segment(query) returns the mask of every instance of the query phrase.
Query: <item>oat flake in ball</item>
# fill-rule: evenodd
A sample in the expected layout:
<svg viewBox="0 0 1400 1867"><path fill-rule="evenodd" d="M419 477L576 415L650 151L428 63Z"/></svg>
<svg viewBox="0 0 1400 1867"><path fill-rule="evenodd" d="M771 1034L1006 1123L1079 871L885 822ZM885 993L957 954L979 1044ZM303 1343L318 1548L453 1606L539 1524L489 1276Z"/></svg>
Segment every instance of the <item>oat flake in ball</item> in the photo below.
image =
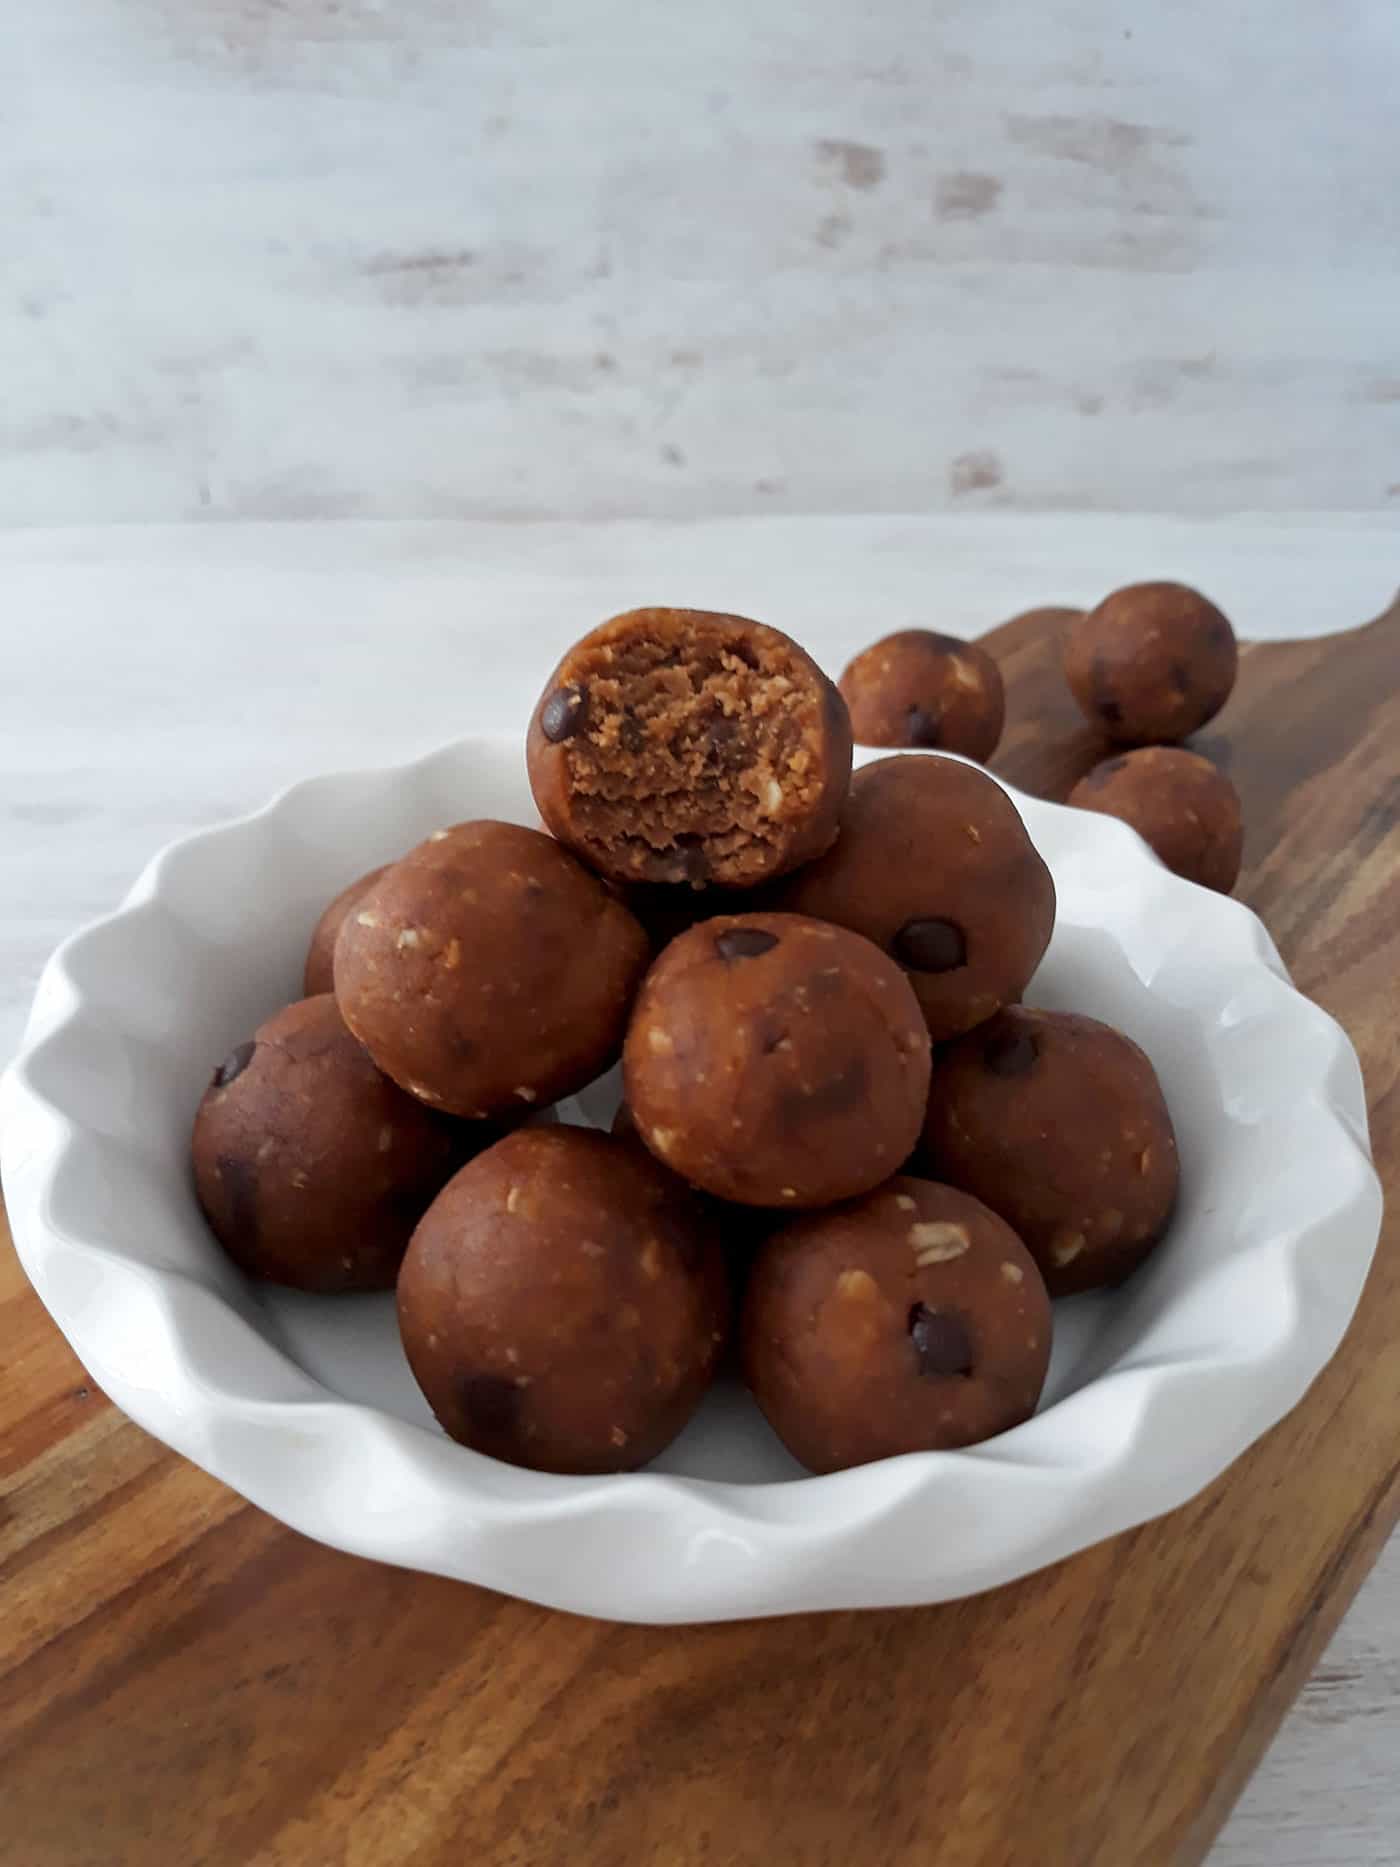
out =
<svg viewBox="0 0 1400 1867"><path fill-rule="evenodd" d="M737 616L686 609L652 608L630 611L605 623L573 647L554 672L536 708L526 741L529 771L537 807L548 828L598 872L614 881L748 887L796 867L831 845L850 775L851 733L845 702L809 656L780 631Z"/></svg>

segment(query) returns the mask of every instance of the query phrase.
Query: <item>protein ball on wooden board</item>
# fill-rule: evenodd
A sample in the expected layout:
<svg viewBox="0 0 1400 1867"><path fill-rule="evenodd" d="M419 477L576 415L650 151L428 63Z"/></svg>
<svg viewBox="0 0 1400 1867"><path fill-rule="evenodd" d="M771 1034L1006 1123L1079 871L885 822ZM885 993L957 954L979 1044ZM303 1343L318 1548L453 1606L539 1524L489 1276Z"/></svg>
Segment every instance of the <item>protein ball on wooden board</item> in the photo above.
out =
<svg viewBox="0 0 1400 1867"><path fill-rule="evenodd" d="M1178 1190L1179 1164L1172 1122L1154 1069L1144 1052L1125 1035L1087 1016L1015 1006L940 1052L933 1072L924 1144L931 1171L986 1202L1013 1227L1036 1259L1053 1297L1121 1281L1149 1255L1169 1225Z"/></svg>
<svg viewBox="0 0 1400 1867"><path fill-rule="evenodd" d="M1136 830L1172 872L1221 893L1230 893L1238 879L1243 851L1243 823L1239 797L1232 782L1207 759L1181 748L1150 746L1120 755L1096 765L1070 792L1067 802L1076 807L1120 818Z"/></svg>
<svg viewBox="0 0 1400 1867"><path fill-rule="evenodd" d="M812 1472L825 1473L902 1453L975 1445L1020 1423L1033 1414L1047 1374L1052 1334L1049 1300L1036 1264L1009 1226L986 1206L950 1187L900 1175L864 1197L786 1224L768 1241L755 1264L744 1302L741 1349L747 1379L759 1405L788 1450Z"/></svg>
<svg viewBox="0 0 1400 1867"><path fill-rule="evenodd" d="M405 1354L431 1409L451 1438L513 1464L560 1473L598 1473L632 1469L655 1457L685 1425L710 1383L728 1328L728 1300L721 1252L706 1205L641 1149L593 1130L561 1127L517 1131L481 1155L440 1194L415 1233L398 1282L398 1315Z"/></svg>
<svg viewBox="0 0 1400 1867"><path fill-rule="evenodd" d="M890 634L851 659L838 684L850 714L854 739L858 744L880 747L938 748L984 761L994 752L1003 729L1005 709L1003 679L994 658L976 644L927 630L913 629Z"/></svg>
<svg viewBox="0 0 1400 1867"><path fill-rule="evenodd" d="M851 738L847 708L833 685L805 652L779 631L731 614L653 607L625 613L600 626L570 650L552 676L535 710L526 741L529 771L537 807L550 830L600 873L615 881L748 887L794 868L831 845L850 776Z"/></svg>
<svg viewBox="0 0 1400 1867"><path fill-rule="evenodd" d="M303 987L305 996L309 997L332 992L334 988L333 964L334 950L341 926L349 912L385 872L387 865L383 865L361 876L336 895L323 912L313 932L305 961Z"/></svg>
<svg viewBox="0 0 1400 1867"><path fill-rule="evenodd" d="M647 974L628 1030L623 1061L625 1092L637 1130L655 1155L692 1184L741 1205L780 1207L819 1206L867 1190L902 1165L917 1141L927 1091L930 1044L909 982L885 953L846 929L787 914L755 914L710 920L673 940Z"/></svg>
<svg viewBox="0 0 1400 1867"><path fill-rule="evenodd" d="M285 1007L232 1052L216 1072L195 1116L191 1153L197 1197L213 1231L234 1261L250 1276L311 1291L342 1292L391 1289L413 1228L446 1180L476 1151L498 1138L495 1127L477 1128L439 1116L389 1081L349 1032L331 995L319 995Z"/></svg>
<svg viewBox="0 0 1400 1867"><path fill-rule="evenodd" d="M1065 630L1063 641L1064 670L1075 699L1088 720L1109 738L1125 744L1170 743L1184 738L1214 717L1228 699L1236 678L1238 654L1235 634L1224 614L1195 590L1173 582L1149 582L1121 588Z"/></svg>
<svg viewBox="0 0 1400 1867"><path fill-rule="evenodd" d="M906 755L876 761L855 773L835 849L784 885L778 905L852 928L885 949L905 969L935 1043L956 1036L1022 995L1049 942L1056 916L1054 883L1007 794L989 776L951 759Z"/></svg>
<svg viewBox="0 0 1400 1867"><path fill-rule="evenodd" d="M588 1083L615 1059L649 952L646 934L620 901L551 837L517 825L481 820L439 831L384 873L344 922L335 953L335 993L347 1023L393 1080L434 1107L477 1118L541 1106Z"/></svg>

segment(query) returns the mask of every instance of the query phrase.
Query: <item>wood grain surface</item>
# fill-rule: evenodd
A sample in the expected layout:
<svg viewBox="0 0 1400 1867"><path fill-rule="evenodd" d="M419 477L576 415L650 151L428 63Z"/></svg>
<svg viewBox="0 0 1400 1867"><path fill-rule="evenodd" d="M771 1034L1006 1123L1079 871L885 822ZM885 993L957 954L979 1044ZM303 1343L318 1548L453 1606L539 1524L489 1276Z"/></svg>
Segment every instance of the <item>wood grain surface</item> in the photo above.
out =
<svg viewBox="0 0 1400 1867"><path fill-rule="evenodd" d="M1390 1217L1356 1323L1301 1407L1188 1508L1012 1587L955 1607L664 1631L587 1622L328 1552L285 1530L127 1424L87 1381L5 1250L0 1253L0 1332L7 1380L0 1406L0 1860L8 1867L266 1864L586 1863L586 1867L853 1862L879 1867L1184 1867L1197 1862L1400 1512L1400 1226ZM1349 638L1251 648L1229 710L1201 739L1241 787L1249 835L1243 894L1265 917L1298 981L1348 1026L1366 1071L1377 1161L1389 1193L1400 1180L1394 985L1400 958L1400 608ZM1094 751L1063 704L1045 625L1031 617L989 638L1009 674L1012 723L999 767L1026 787L1056 795Z"/></svg>

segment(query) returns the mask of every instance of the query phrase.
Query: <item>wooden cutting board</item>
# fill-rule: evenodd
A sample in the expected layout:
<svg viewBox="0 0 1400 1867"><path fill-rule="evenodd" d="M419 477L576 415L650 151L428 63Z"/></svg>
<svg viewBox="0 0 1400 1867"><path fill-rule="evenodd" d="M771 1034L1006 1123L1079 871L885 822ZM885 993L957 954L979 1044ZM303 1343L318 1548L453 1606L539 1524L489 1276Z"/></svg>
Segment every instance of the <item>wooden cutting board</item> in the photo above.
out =
<svg viewBox="0 0 1400 1867"><path fill-rule="evenodd" d="M283 1528L128 1424L89 1382L28 1288L8 1247L0 1266L0 1859L9 1867L228 1867L235 1863L332 1867L570 1862L572 1867L865 1864L869 1867L1154 1867L1198 1862L1400 1512L1400 1219L1390 1216L1360 1312L1338 1356L1300 1407L1192 1506L1020 1584L957 1606L664 1631L592 1623L330 1552ZM1242 894L1264 917L1301 986L1339 1017L1359 1047L1369 1088L1376 1156L1389 1193L1400 1185L1400 606L1368 628L1329 641L1249 648L1231 706L1200 742L1241 788L1249 839ZM1058 796L1096 753L1060 686L1047 619L1031 616L988 638L1007 671L1012 724L997 768L1027 789Z"/></svg>

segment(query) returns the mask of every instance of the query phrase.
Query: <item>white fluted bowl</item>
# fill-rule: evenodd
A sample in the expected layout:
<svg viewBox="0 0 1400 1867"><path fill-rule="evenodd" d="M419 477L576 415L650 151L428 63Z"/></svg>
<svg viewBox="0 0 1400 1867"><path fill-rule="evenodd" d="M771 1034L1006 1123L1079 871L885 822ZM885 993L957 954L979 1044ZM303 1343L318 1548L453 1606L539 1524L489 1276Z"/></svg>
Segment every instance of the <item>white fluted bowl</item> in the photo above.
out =
<svg viewBox="0 0 1400 1867"><path fill-rule="evenodd" d="M1170 1240L1123 1290L1058 1305L1051 1376L1037 1417L981 1448L905 1456L828 1477L803 1476L736 1383L721 1381L685 1433L645 1474L569 1479L515 1470L451 1443L434 1425L401 1355L391 1297L317 1298L246 1284L204 1229L186 1168L190 1121L213 1064L298 988L306 940L323 903L353 875L400 852L438 825L480 815L535 822L518 742L477 736L406 767L328 775L297 786L255 815L190 837L157 855L118 912L65 942L42 976L23 1051L4 1082L3 1185L19 1254L42 1299L96 1380L136 1422L297 1530L351 1552L464 1579L590 1615L663 1622L947 1600L1016 1578L1186 1501L1294 1405L1336 1348L1361 1292L1381 1221L1358 1062L1339 1026L1294 990L1262 926L1244 906L1173 878L1122 824L1011 793L1058 884L1059 924L1030 1000L1099 1016L1137 1038L1156 1064L1177 1124L1183 1193ZM582 1098L582 1113L607 1119L605 1088Z"/></svg>

